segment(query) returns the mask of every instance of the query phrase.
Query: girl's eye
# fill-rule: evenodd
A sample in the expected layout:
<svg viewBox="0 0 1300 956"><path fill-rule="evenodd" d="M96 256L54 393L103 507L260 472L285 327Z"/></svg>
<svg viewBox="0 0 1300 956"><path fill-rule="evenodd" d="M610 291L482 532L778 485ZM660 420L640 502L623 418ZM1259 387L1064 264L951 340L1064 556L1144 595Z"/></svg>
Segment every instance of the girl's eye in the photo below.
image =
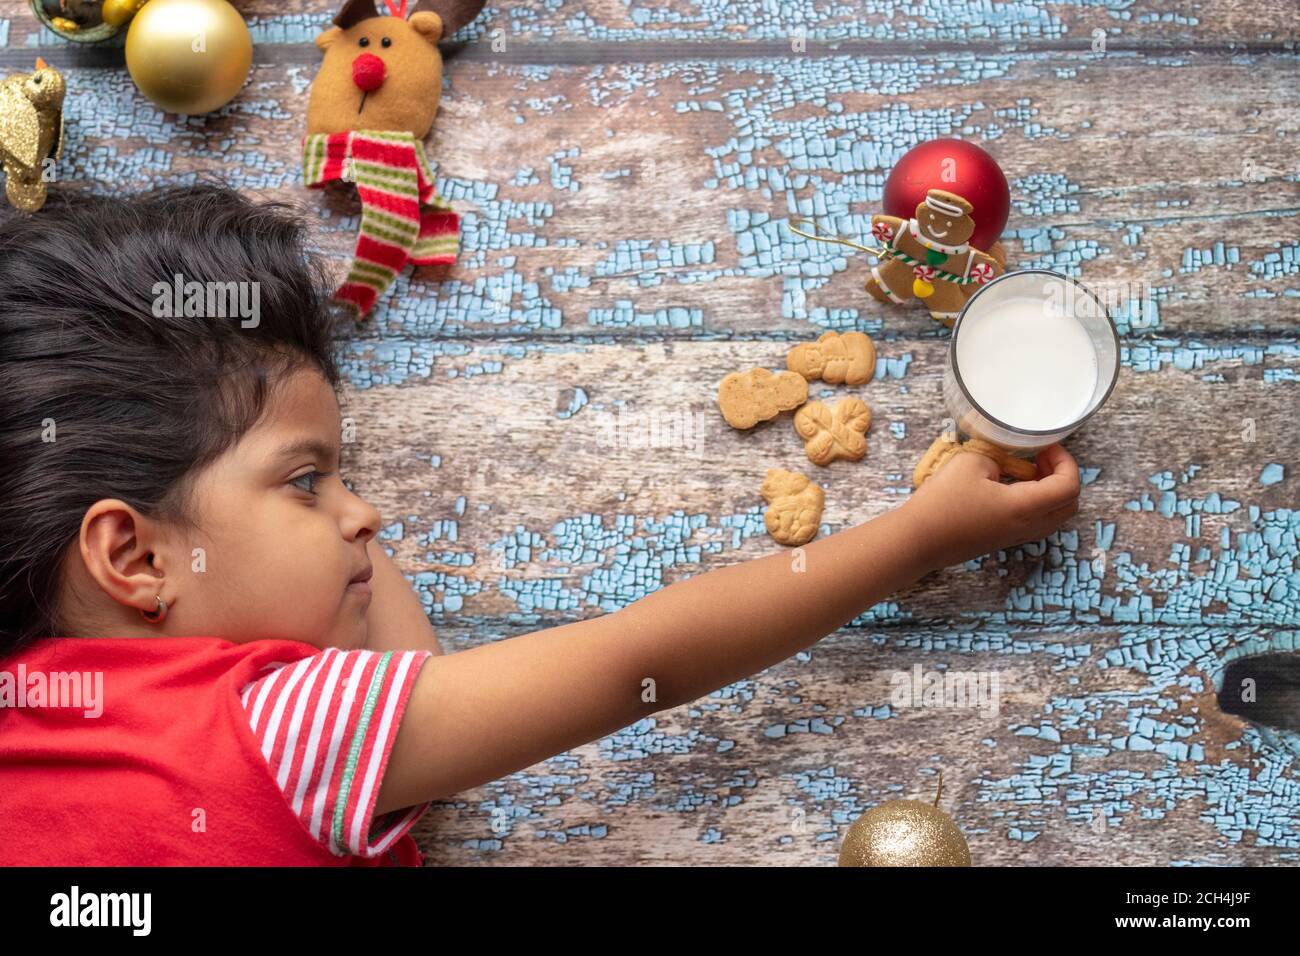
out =
<svg viewBox="0 0 1300 956"><path fill-rule="evenodd" d="M294 479L290 483L299 488L313 495L316 495L315 484L317 480L326 476L326 473L313 470ZM309 487L304 487L297 483L310 479Z"/></svg>

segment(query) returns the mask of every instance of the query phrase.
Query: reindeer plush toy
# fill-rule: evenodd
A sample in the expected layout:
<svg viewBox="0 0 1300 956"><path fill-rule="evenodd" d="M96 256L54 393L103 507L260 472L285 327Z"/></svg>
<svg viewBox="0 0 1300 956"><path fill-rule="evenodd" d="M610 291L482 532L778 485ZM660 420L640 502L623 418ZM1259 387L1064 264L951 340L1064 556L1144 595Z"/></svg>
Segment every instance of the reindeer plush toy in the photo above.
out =
<svg viewBox="0 0 1300 956"><path fill-rule="evenodd" d="M419 265L454 263L459 245L459 219L448 202L435 194L433 173L422 144L432 125L440 102L443 66L437 43L476 17L486 0L418 0L408 18L406 0L384 0L390 15L382 15L371 0L346 0L330 27L315 39L325 56L309 97L303 159L304 185L316 189L334 182L355 182L364 211L349 273L333 297L365 316L407 263Z"/></svg>

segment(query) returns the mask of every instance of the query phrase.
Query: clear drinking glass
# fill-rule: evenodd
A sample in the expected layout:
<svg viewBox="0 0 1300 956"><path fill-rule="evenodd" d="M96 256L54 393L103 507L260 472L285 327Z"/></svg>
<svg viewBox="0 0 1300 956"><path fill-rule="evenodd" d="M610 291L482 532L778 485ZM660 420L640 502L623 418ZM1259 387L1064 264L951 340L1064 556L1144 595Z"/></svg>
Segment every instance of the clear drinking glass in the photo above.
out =
<svg viewBox="0 0 1300 956"><path fill-rule="evenodd" d="M1005 274L984 285L968 300L953 327L944 379L944 399L957 428L967 436L981 438L1015 453L1032 453L1062 440L1092 416L1110 396L1119 375L1120 345L1117 329L1100 299L1078 281L1048 270L1025 270ZM1089 382L1089 369L1095 368L1095 382Z"/></svg>

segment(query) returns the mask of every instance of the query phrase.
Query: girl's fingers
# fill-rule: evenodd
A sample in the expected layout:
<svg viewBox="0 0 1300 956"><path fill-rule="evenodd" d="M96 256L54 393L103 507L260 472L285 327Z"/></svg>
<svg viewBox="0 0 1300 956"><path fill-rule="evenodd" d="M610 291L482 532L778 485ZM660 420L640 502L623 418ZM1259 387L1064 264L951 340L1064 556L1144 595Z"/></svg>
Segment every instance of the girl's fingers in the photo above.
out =
<svg viewBox="0 0 1300 956"><path fill-rule="evenodd" d="M1078 470L1076 461L1064 447L1057 443L1039 452L1035 458L1040 470L1040 476L1045 477L1064 468L1072 468L1076 474Z"/></svg>
<svg viewBox="0 0 1300 956"><path fill-rule="evenodd" d="M1034 481L1019 482L1008 487L1016 496L1021 506L1032 512L1042 513L1051 512L1069 505L1077 499L1080 488L1080 477L1077 461L1058 443L1038 453L1037 463L1041 477Z"/></svg>
<svg viewBox="0 0 1300 956"><path fill-rule="evenodd" d="M943 467L947 469L954 469L971 479L981 477L997 482L1000 476L998 465L990 458L984 455L976 453L961 452L953 456Z"/></svg>

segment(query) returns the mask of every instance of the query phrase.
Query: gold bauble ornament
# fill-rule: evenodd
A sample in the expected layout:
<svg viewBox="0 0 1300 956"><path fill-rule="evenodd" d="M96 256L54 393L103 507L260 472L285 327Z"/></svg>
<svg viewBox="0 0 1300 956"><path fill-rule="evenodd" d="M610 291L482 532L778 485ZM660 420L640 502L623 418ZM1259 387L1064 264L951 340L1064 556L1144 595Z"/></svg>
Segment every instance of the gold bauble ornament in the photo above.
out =
<svg viewBox="0 0 1300 956"><path fill-rule="evenodd" d="M941 771L934 805L912 800L890 800L863 813L851 826L842 844L838 862L840 866L971 866L971 860L968 844L952 818L936 808L943 788Z"/></svg>
<svg viewBox="0 0 1300 956"><path fill-rule="evenodd" d="M119 27L125 24L139 11L145 0L104 0L102 7L103 22L113 26Z"/></svg>
<svg viewBox="0 0 1300 956"><path fill-rule="evenodd" d="M252 39L241 15L225 0L149 0L131 20L125 46L126 63L133 81L145 96L168 112L190 115L207 113L228 103L239 91L248 76L252 60Z"/></svg>

